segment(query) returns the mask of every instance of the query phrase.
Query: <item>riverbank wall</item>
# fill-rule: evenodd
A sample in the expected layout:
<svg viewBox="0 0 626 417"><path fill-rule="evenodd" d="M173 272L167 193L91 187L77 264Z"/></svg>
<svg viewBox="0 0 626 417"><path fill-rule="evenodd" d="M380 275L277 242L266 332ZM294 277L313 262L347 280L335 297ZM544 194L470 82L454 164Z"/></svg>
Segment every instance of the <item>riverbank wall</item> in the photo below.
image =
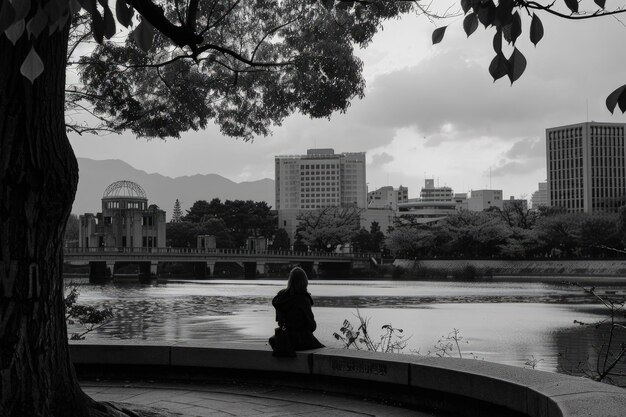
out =
<svg viewBox="0 0 626 417"><path fill-rule="evenodd" d="M324 395L335 393L349 394L362 401L373 399L415 409L429 411L439 416L493 417L497 416L562 417L622 417L626 408L626 390L586 379L470 359L427 357L415 355L390 354L329 348L298 352L294 358L275 358L268 345L224 344L207 345L187 343L165 344L132 341L98 344L82 341L71 341L70 354L79 378L117 379L129 383L133 380L174 380L187 382L232 384L251 383L302 388L320 392L320 401L324 401Z"/></svg>
<svg viewBox="0 0 626 417"><path fill-rule="evenodd" d="M533 280L539 278L543 280L576 281L585 280L592 278L626 283L626 260L615 259L599 260L556 260L550 259L528 260L416 260L396 259L393 264L395 278L406 279L459 279L463 280L482 279L528 279Z"/></svg>

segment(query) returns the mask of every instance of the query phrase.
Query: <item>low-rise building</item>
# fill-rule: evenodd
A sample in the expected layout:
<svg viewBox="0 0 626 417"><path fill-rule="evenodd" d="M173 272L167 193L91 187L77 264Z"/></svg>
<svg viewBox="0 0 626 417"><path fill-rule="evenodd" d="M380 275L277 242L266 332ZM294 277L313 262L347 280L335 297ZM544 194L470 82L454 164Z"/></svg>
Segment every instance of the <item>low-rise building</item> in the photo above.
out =
<svg viewBox="0 0 626 417"><path fill-rule="evenodd" d="M468 210L473 211L482 211L491 207L503 208L503 202L502 198L503 192L500 190L483 189L481 190L472 190L470 196L468 200Z"/></svg>
<svg viewBox="0 0 626 417"><path fill-rule="evenodd" d="M368 209L384 209L389 208L393 210L397 210L397 205L408 201L408 188L400 185L398 189L395 189L391 186L384 186L374 191L368 192Z"/></svg>

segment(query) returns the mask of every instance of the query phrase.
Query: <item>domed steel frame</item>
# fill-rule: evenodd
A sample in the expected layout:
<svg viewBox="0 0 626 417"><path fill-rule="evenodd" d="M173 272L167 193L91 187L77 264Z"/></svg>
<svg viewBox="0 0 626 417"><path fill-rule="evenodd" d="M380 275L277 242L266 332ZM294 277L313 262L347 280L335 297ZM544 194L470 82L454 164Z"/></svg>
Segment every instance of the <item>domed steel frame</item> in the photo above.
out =
<svg viewBox="0 0 626 417"><path fill-rule="evenodd" d="M117 198L136 198L146 200L148 199L144 190L141 186L134 182L125 180L121 180L123 181L118 181L111 184L106 188L103 195L102 199Z"/></svg>

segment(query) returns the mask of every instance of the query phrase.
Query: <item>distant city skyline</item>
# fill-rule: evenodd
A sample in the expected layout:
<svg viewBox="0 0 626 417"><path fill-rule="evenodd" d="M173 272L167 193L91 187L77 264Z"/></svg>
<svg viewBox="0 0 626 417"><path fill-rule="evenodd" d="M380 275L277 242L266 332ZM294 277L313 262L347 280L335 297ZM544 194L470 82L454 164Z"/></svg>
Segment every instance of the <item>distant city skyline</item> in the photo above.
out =
<svg viewBox="0 0 626 417"><path fill-rule="evenodd" d="M299 154L310 148L333 148L338 152L366 152L368 191L388 185L408 187L410 198L416 198L425 179L433 178L438 185L451 187L456 193L486 188L501 189L505 199L510 196L530 198L538 183L546 180L545 132L547 128L592 120L600 122L626 122L622 113L610 114L604 104L606 96L625 82L626 53L618 47L626 29L620 21L610 18L571 22L547 16L543 18L546 35L536 48L526 38L517 42L528 60L527 72L511 87L506 79L493 83L487 69L492 58L491 31L480 30L467 40L459 17L438 25L449 24L444 43L431 46L431 33L435 26L426 19L412 16L386 23L369 48L358 52L363 61L367 87L365 99L355 101L345 114L336 114L329 120L310 120L300 115L292 115L279 127L273 129L273 136L256 138L252 144L222 136L212 124L205 131L184 133L181 140L136 140L128 133L101 137L69 135L77 156L96 159L120 159L139 169L172 177L214 173L238 182L274 177L274 155Z"/></svg>

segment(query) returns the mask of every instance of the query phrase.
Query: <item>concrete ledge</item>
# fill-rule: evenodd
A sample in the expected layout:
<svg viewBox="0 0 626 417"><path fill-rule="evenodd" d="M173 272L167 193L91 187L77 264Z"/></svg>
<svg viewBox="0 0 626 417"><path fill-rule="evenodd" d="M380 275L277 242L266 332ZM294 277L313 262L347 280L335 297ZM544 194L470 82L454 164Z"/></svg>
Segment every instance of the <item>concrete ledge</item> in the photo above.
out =
<svg viewBox="0 0 626 417"><path fill-rule="evenodd" d="M309 374L311 355L310 351L298 352L295 358L272 357L272 352L269 346L251 345L231 343L214 346L210 346L195 344L180 344L171 347L171 366L177 366L227 369L246 369L258 371L265 371Z"/></svg>
<svg viewBox="0 0 626 417"><path fill-rule="evenodd" d="M170 346L161 344L153 343L126 341L118 341L114 344L99 344L90 342L78 341L72 341L70 344L71 357L74 364L131 365L170 365Z"/></svg>
<svg viewBox="0 0 626 417"><path fill-rule="evenodd" d="M237 370L240 374L250 372L257 378L267 378L268 383L277 383L276 375L292 375L291 380L301 386L346 392L342 386L349 386L352 394L361 387L374 384L378 398L403 402L410 405L431 406L440 411L450 411L462 415L487 415L470 409L478 403L491 407L489 415L522 415L536 417L580 417L584 416L621 417L626 415L626 390L586 379L469 359L438 358L326 348L301 352L294 358L274 358L268 346L255 344L211 344L183 343L167 345L128 341L111 344L98 344L81 341L70 343L71 358L79 369L91 366L103 372L115 365L121 370L132 364L133 372L158 372L158 377L165 379L175 377L181 369L191 370L197 375L209 375L215 371Z"/></svg>

